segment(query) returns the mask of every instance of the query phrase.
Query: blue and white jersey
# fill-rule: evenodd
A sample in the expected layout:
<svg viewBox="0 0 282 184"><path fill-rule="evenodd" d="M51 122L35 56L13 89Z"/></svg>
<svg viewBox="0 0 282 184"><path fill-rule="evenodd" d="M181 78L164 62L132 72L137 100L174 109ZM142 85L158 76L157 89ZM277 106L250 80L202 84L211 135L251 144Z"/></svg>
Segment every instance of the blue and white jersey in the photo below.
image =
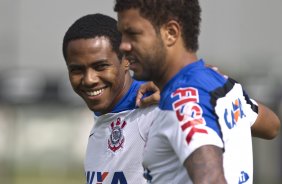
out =
<svg viewBox="0 0 282 184"><path fill-rule="evenodd" d="M251 101L244 91L241 85L232 79L227 79L210 68L206 67L202 59L185 67L168 82L161 93L161 100L159 105L160 111L156 119L153 123L149 131L148 140L145 147L143 164L145 169L145 175L149 183L160 184L168 183L173 184L193 184L183 164L190 154L198 148L205 145L214 145L223 148L224 170L226 180L229 184L252 183L253 177L253 165L252 146L251 127L258 115L258 108L254 101Z"/></svg>
<svg viewBox="0 0 282 184"><path fill-rule="evenodd" d="M144 108L135 108L135 99L141 83L136 81L134 81L126 95L120 101L113 110L113 112L98 116L100 114L94 113L97 115L93 129L92 129L89 137L84 165L87 184L132 184L136 183L141 184L147 183L143 175L142 159L145 142L147 138L148 132L152 122L155 118L156 111L159 107L155 106Z"/></svg>

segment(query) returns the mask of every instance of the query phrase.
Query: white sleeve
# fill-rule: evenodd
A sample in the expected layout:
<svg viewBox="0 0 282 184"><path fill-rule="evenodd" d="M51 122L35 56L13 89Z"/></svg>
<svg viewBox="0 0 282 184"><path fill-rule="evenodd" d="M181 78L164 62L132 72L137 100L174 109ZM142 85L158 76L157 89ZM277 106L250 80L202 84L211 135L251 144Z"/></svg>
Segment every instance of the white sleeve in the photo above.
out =
<svg viewBox="0 0 282 184"><path fill-rule="evenodd" d="M258 103L253 99L250 99L253 104L258 107ZM257 116L254 117L255 120L251 121L251 126L254 124L257 117L258 115L258 114L257 112Z"/></svg>
<svg viewBox="0 0 282 184"><path fill-rule="evenodd" d="M169 111L162 111L161 115L158 117L158 121L160 121L158 126L153 125L154 128L157 129L161 137L163 144L170 145L173 150L182 164L183 164L186 159L198 148L205 145L214 145L218 147L223 148L223 142L216 132L205 124L196 124L190 127L186 127L188 120L189 116L184 117L182 120L178 120L176 112L168 110Z"/></svg>
<svg viewBox="0 0 282 184"><path fill-rule="evenodd" d="M221 139L214 130L204 125L196 125L183 131L181 127L181 124L186 122L179 122L173 121L176 123L168 122L168 124L174 124L174 126L169 128L172 129L171 133L168 137L169 140L174 150L178 156L182 164L184 164L184 161L198 148L205 145L213 145L218 147L223 148L223 143ZM169 118L165 118L168 120L169 122Z"/></svg>

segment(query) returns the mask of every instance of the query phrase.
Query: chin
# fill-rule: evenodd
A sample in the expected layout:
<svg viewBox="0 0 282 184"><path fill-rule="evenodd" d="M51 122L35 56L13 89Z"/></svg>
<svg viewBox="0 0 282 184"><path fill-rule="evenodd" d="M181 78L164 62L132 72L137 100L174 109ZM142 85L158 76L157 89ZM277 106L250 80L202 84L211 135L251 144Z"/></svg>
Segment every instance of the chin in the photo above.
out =
<svg viewBox="0 0 282 184"><path fill-rule="evenodd" d="M101 107L100 109L97 105L93 105L89 104L88 107L91 111L96 112L100 112L101 111Z"/></svg>
<svg viewBox="0 0 282 184"><path fill-rule="evenodd" d="M136 81L137 80L143 81L144 79L145 78L141 75L139 75L135 73L133 73L133 77Z"/></svg>
<svg viewBox="0 0 282 184"><path fill-rule="evenodd" d="M144 76L140 75L142 76L138 75L133 75L133 77L135 80L142 81L150 81L152 80L148 77Z"/></svg>
<svg viewBox="0 0 282 184"><path fill-rule="evenodd" d="M88 106L90 110L94 112L98 112L102 113L103 111L103 113L108 110L105 109L108 109L104 107L107 106L105 104L101 104L93 105L89 104Z"/></svg>

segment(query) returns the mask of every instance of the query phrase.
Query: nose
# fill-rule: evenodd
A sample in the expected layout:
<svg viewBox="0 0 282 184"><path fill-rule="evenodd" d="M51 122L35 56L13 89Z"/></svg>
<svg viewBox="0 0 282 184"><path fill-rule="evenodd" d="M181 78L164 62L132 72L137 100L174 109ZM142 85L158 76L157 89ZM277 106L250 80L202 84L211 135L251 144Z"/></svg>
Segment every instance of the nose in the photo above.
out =
<svg viewBox="0 0 282 184"><path fill-rule="evenodd" d="M132 46L130 42L123 36L121 42L120 47L119 47L122 52L128 52L132 50Z"/></svg>
<svg viewBox="0 0 282 184"><path fill-rule="evenodd" d="M89 86L90 87L98 83L99 81L99 77L97 72L92 69L88 69L85 74L82 80L82 84L86 86Z"/></svg>

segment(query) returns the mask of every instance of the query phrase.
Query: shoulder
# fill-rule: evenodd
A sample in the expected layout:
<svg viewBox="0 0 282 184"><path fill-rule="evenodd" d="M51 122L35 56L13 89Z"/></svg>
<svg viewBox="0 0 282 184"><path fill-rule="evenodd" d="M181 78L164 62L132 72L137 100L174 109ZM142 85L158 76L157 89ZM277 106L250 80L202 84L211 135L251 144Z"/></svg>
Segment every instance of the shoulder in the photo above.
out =
<svg viewBox="0 0 282 184"><path fill-rule="evenodd" d="M160 110L157 105L153 105L148 107L135 109L134 112L135 116L137 116L139 120L145 120L143 119L149 120L154 119L157 115L157 114Z"/></svg>
<svg viewBox="0 0 282 184"><path fill-rule="evenodd" d="M208 69L202 69L200 70L196 70L188 74L180 75L176 81L168 86L166 90L161 93L161 97L160 106L161 109L170 110L175 109L177 106L182 105L187 102L199 102L200 97L202 102L209 100L211 92L218 88L223 86L226 82L226 79L218 74Z"/></svg>
<svg viewBox="0 0 282 184"><path fill-rule="evenodd" d="M143 140L147 140L148 133L152 124L155 120L158 115L159 110L158 106L154 105L156 106L152 106L144 108L139 108L134 110L127 118L128 119L138 127L138 131Z"/></svg>

